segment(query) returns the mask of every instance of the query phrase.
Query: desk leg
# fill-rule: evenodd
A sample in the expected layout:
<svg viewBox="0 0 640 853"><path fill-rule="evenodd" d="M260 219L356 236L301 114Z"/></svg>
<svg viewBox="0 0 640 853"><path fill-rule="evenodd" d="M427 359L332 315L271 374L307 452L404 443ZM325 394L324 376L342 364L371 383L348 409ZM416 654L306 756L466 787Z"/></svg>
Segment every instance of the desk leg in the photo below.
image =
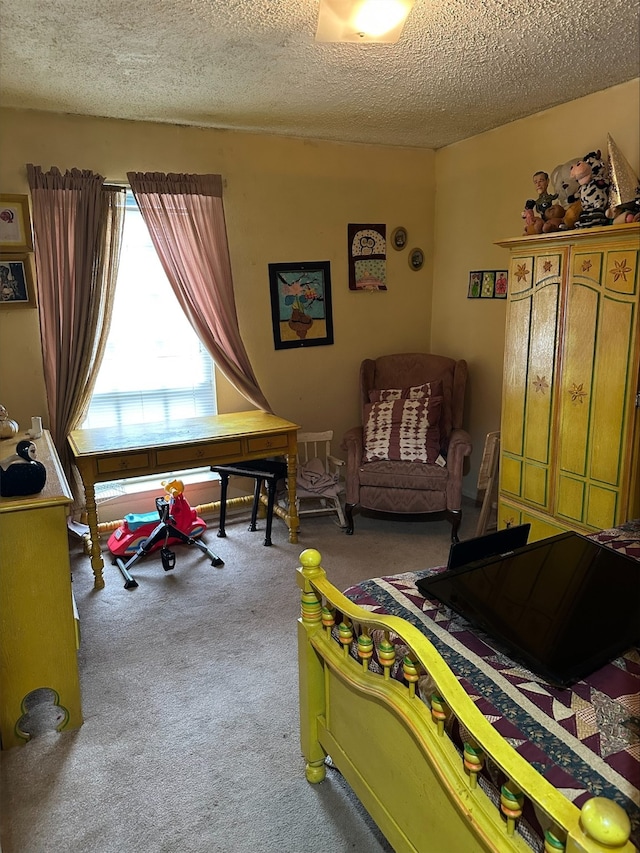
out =
<svg viewBox="0 0 640 853"><path fill-rule="evenodd" d="M95 498L95 492L93 483L85 484L85 496L88 520L88 525L90 530L91 546L91 563L94 574L94 589L98 590L104 588L105 584L103 576L104 563L102 558L98 528L97 508Z"/></svg>
<svg viewBox="0 0 640 853"><path fill-rule="evenodd" d="M289 515L287 520L287 524L289 529L289 542L295 545L298 541L299 520L296 493L297 458L295 453L287 455L287 477L288 497Z"/></svg>

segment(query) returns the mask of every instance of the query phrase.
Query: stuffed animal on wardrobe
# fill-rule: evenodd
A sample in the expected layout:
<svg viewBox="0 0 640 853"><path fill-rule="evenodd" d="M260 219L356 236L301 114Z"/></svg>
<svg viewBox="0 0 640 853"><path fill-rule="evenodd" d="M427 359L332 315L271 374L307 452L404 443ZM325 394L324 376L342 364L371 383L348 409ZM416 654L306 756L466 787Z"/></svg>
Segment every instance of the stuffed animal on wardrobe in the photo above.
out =
<svg viewBox="0 0 640 853"><path fill-rule="evenodd" d="M607 210L607 216L612 220L612 224L627 224L635 222L640 222L640 197L632 201L617 205Z"/></svg>
<svg viewBox="0 0 640 853"><path fill-rule="evenodd" d="M525 225L523 233L525 235L541 234L544 224L542 217L536 215L535 206L535 200L530 199L525 202L525 207L521 215Z"/></svg>
<svg viewBox="0 0 640 853"><path fill-rule="evenodd" d="M541 204L543 224L542 233L550 233L560 230L564 220L565 210L563 206L553 201L546 201Z"/></svg>
<svg viewBox="0 0 640 853"><path fill-rule="evenodd" d="M571 176L575 178L579 185L579 199L581 203L582 210L575 224L575 228L581 228L608 225L609 221L607 215L609 183L606 177L606 166L601 157L600 150L589 153L572 165L571 170ZM574 196L569 196L569 201L572 202L578 199Z"/></svg>
<svg viewBox="0 0 640 853"><path fill-rule="evenodd" d="M559 230L569 230L573 229L582 209L580 199L570 202L569 197L577 198L579 194L579 185L576 179L570 175L572 167L576 161L576 157L555 167L551 174L551 180L553 187L557 194L557 202L563 207L565 212Z"/></svg>

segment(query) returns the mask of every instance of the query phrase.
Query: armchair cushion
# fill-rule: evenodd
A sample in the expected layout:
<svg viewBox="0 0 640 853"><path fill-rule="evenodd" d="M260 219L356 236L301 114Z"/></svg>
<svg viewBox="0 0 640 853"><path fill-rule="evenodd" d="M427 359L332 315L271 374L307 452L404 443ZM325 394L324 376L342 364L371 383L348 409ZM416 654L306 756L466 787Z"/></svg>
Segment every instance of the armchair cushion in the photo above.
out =
<svg viewBox="0 0 640 853"><path fill-rule="evenodd" d="M364 445L363 461L368 462L389 460L396 461L435 462L440 452L440 432L439 423L443 397L428 396L421 399L404 399L370 403L365 406Z"/></svg>

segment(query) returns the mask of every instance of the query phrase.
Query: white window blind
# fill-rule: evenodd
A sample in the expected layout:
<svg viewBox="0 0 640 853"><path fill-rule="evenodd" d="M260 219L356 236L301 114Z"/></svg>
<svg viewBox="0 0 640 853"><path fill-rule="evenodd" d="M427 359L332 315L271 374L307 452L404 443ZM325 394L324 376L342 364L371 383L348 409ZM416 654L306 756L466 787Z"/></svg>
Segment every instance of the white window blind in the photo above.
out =
<svg viewBox="0 0 640 853"><path fill-rule="evenodd" d="M87 416L83 424L84 428L138 424L216 414L215 382L213 362L182 311L164 272L132 192L127 191L123 241L115 294L112 322L103 359Z"/></svg>

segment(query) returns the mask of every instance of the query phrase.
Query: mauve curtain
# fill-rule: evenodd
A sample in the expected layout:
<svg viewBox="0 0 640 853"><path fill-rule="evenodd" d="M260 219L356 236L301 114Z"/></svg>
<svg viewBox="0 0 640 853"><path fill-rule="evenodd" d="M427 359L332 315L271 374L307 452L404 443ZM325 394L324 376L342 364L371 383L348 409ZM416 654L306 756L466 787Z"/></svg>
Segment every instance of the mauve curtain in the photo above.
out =
<svg viewBox="0 0 640 853"><path fill-rule="evenodd" d="M272 411L259 386L240 335L237 317L222 198L222 181L220 175L197 175L130 172L127 177L165 271L180 304L199 337L209 351L216 365L239 392L259 409Z"/></svg>
<svg viewBox="0 0 640 853"><path fill-rule="evenodd" d="M122 188L103 187L104 178L92 172L73 169L62 174L56 167L45 173L41 167L28 164L27 170L32 199L35 255L45 382L51 434L72 487L77 484L77 477L72 476L72 462L66 440L70 431L78 427L84 417L92 394L110 323L123 228L126 191Z"/></svg>

